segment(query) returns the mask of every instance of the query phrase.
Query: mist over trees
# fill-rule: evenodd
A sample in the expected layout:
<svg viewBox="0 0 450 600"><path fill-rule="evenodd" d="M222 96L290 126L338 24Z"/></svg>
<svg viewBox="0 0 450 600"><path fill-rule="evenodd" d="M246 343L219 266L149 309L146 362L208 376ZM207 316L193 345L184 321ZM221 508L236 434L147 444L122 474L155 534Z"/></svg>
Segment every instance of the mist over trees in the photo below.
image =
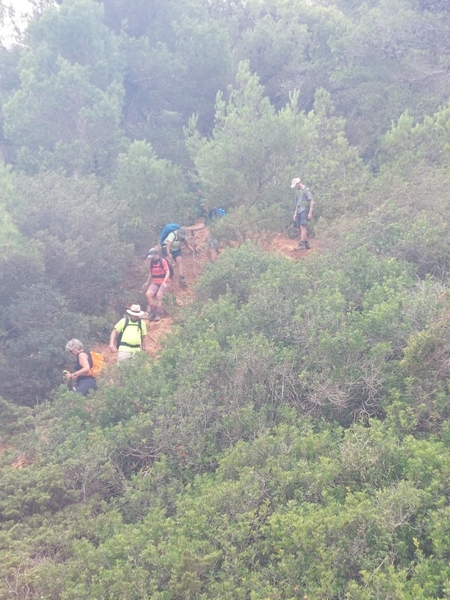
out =
<svg viewBox="0 0 450 600"><path fill-rule="evenodd" d="M450 7L444 0L248 0L244 2L205 0L33 0L27 28L0 50L0 598L63 600L97 599L362 600L430 600L450 598L450 391L449 296L450 254ZM175 325L155 359L143 355L122 368L111 367L94 395L77 398L62 385L66 342L75 336L88 344L106 342L111 328L133 295L122 283L169 220L192 225L200 213L199 193L228 212L213 228L226 249L197 282L192 304L175 311ZM315 193L316 209L310 232L320 250L293 262L260 248L278 231L293 238L291 179L299 175Z"/></svg>

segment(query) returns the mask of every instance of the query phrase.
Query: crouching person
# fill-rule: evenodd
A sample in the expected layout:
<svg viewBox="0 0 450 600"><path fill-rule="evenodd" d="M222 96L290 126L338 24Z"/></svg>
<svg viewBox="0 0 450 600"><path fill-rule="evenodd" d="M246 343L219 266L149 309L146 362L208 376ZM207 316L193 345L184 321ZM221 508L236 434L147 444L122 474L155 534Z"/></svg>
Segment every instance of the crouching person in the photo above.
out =
<svg viewBox="0 0 450 600"><path fill-rule="evenodd" d="M95 390L97 386L95 377L91 373L91 369L93 365L92 359L90 353L84 351L82 342L77 339L71 339L66 345L66 351L70 352L77 359L75 364L74 371L65 375L67 380L73 383L73 388L75 392L86 397L90 390Z"/></svg>

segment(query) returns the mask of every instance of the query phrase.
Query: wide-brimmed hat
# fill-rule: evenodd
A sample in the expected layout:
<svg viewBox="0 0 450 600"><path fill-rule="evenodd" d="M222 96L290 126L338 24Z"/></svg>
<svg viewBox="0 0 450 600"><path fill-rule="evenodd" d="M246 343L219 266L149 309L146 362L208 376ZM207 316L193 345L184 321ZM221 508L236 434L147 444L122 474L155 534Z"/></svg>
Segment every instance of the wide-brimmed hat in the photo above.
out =
<svg viewBox="0 0 450 600"><path fill-rule="evenodd" d="M177 231L177 237L184 240L187 238L187 234L188 234L186 227L181 226Z"/></svg>
<svg viewBox="0 0 450 600"><path fill-rule="evenodd" d="M126 312L127 313L132 316L140 317L144 316L145 312L140 310L142 309L141 308L139 304L134 304L129 308L131 309L127 309Z"/></svg>
<svg viewBox="0 0 450 600"><path fill-rule="evenodd" d="M160 253L158 248L154 247L155 248L151 248L148 252L148 254L147 258L151 258L156 255L159 255Z"/></svg>
<svg viewBox="0 0 450 600"><path fill-rule="evenodd" d="M297 177L297 178L292 179L291 186L289 187L294 188L295 188L298 183L301 183L301 179Z"/></svg>

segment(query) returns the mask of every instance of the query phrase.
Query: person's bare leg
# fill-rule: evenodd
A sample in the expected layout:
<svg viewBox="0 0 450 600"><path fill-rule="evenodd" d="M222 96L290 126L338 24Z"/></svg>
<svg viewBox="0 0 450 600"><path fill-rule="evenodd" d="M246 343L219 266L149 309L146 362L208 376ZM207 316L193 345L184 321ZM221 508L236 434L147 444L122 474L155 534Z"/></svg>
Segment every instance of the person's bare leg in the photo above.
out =
<svg viewBox="0 0 450 600"><path fill-rule="evenodd" d="M300 228L300 241L303 242L307 243L308 241L308 237L307 228L305 225L301 225Z"/></svg>
<svg viewBox="0 0 450 600"><path fill-rule="evenodd" d="M154 291L150 289L150 286L145 293L147 303L149 316L150 320L153 318L157 310L157 302L155 302L155 295Z"/></svg>
<svg viewBox="0 0 450 600"><path fill-rule="evenodd" d="M176 261L177 266L178 264L179 275L180 277L184 277L183 265L183 261L181 256L179 256L175 259Z"/></svg>

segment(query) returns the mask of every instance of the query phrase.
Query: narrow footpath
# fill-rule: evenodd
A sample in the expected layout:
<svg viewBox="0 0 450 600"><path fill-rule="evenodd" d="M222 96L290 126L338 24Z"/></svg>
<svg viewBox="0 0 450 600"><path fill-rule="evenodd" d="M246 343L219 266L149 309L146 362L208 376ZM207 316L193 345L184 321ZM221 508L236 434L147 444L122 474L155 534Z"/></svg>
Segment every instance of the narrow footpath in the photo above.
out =
<svg viewBox="0 0 450 600"><path fill-rule="evenodd" d="M178 282L178 275L176 267L171 289L171 293L167 295L168 305L159 322L155 322L146 320L147 330L147 346L146 350L152 357L156 355L161 345L161 341L171 330L173 322L172 310L191 302L193 297L192 286L201 274L208 260L205 248L205 242L209 232L208 228L199 225L194 227L193 238L199 254L195 255L185 250L183 254L184 268L187 286L180 286ZM305 258L319 249L320 245L316 237L311 242L311 250L296 251L297 240L279 233L271 236L263 246L267 251L275 254L279 253L289 259L296 260ZM136 290L136 298L133 302L139 303L145 311L146 305L145 297L141 288L147 276L147 261L135 259L122 286L130 290ZM116 354L109 351L108 343L95 345L92 350L100 352L104 355L107 364L114 364L116 360Z"/></svg>

